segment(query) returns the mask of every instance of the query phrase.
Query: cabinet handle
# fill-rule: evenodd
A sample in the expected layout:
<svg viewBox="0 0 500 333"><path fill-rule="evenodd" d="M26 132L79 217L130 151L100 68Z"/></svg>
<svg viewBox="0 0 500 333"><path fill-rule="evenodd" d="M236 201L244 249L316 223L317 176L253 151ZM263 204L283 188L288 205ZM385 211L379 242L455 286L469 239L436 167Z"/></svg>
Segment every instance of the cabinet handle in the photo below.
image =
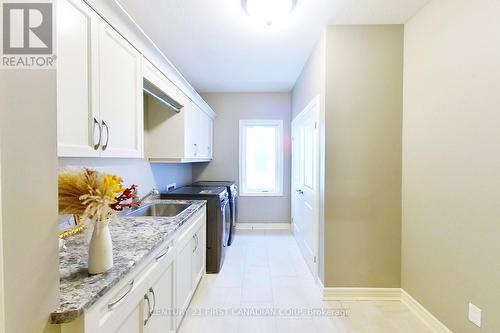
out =
<svg viewBox="0 0 500 333"><path fill-rule="evenodd" d="M99 147L101 143L101 135L102 129L100 125L100 124L94 116L94 129L95 131L95 126L97 125L99 129L99 134L98 143L93 145L94 149L94 150L98 150Z"/></svg>
<svg viewBox="0 0 500 333"><path fill-rule="evenodd" d="M199 242L198 236L199 235L195 234L194 233L193 238L195 241L195 248L193 249L193 253L196 252L197 248L198 248Z"/></svg>
<svg viewBox="0 0 500 333"><path fill-rule="evenodd" d="M194 150L194 155L197 156L197 153L198 149L197 144L194 144L195 152Z"/></svg>
<svg viewBox="0 0 500 333"><path fill-rule="evenodd" d="M129 284L128 290L117 300L113 302L108 304L108 310L112 310L118 306L120 304L121 304L126 297L131 291L133 289L134 281L133 279Z"/></svg>
<svg viewBox="0 0 500 333"><path fill-rule="evenodd" d="M106 141L104 145L102 145L102 149L104 152L107 148L109 140L109 136L110 134L108 125L103 121L105 120L102 120L102 128L106 127Z"/></svg>
<svg viewBox="0 0 500 333"><path fill-rule="evenodd" d="M157 256L155 259L157 262L162 260L170 251L172 248L173 247L169 245L165 251L165 252Z"/></svg>
<svg viewBox="0 0 500 333"><path fill-rule="evenodd" d="M153 287L149 288L149 293L151 293L153 297L153 308L150 314L150 318L155 313L156 309L156 296L153 288L151 288Z"/></svg>
<svg viewBox="0 0 500 333"><path fill-rule="evenodd" d="M148 315L146 319L144 321L144 326L146 326L149 321L151 317L151 305L149 297L149 291L148 293L144 295L144 300L148 301L147 302L148 310Z"/></svg>

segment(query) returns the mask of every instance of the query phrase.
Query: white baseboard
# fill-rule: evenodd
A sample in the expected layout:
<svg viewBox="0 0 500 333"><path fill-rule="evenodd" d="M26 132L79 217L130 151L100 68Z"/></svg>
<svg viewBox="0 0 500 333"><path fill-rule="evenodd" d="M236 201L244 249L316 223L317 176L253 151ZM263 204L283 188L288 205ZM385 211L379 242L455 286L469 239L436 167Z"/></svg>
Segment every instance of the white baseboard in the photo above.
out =
<svg viewBox="0 0 500 333"><path fill-rule="evenodd" d="M401 301L401 288L323 288L323 300L332 301L334 300L339 301L345 300L352 301L372 301L376 300L395 301Z"/></svg>
<svg viewBox="0 0 500 333"><path fill-rule="evenodd" d="M237 223L236 225L236 229L239 230L290 230L290 223Z"/></svg>
<svg viewBox="0 0 500 333"><path fill-rule="evenodd" d="M404 304L434 333L452 333L452 331L448 328L423 306L409 294L404 290L400 288L325 288L318 277L317 282L323 296L323 300L328 301L400 301Z"/></svg>
<svg viewBox="0 0 500 333"><path fill-rule="evenodd" d="M453 332L449 329L423 306L409 294L405 290L401 289L401 301L421 320L430 328L432 332L437 333L451 333Z"/></svg>

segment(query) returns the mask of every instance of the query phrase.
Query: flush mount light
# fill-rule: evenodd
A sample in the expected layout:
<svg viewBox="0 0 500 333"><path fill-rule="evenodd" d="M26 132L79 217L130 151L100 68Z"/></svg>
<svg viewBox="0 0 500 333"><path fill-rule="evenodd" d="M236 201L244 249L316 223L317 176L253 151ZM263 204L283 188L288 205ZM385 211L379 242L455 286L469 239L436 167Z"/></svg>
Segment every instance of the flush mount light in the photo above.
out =
<svg viewBox="0 0 500 333"><path fill-rule="evenodd" d="M242 6L247 15L255 19L268 25L269 26L273 24L273 23L282 19L292 12L295 8L298 0L241 0Z"/></svg>

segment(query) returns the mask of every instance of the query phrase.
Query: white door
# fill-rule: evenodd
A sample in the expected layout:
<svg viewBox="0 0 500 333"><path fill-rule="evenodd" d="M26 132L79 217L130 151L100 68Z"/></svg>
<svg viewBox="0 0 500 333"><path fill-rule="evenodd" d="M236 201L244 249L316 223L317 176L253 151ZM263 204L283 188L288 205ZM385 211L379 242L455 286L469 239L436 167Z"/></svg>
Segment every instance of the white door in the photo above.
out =
<svg viewBox="0 0 500 333"><path fill-rule="evenodd" d="M98 64L97 60L98 52L98 30L99 18L93 10L81 1L67 0L58 2L57 17L57 118L58 156L71 157L97 157L100 153L100 122L98 108Z"/></svg>
<svg viewBox="0 0 500 333"><path fill-rule="evenodd" d="M109 25L101 20L99 35L100 114L102 131L101 157L143 157L143 123L142 62L141 54Z"/></svg>
<svg viewBox="0 0 500 333"><path fill-rule="evenodd" d="M319 218L319 133L318 125L319 107L319 98L315 98L292 122L292 207L293 231L297 242L306 262L314 276L317 276L317 261Z"/></svg>

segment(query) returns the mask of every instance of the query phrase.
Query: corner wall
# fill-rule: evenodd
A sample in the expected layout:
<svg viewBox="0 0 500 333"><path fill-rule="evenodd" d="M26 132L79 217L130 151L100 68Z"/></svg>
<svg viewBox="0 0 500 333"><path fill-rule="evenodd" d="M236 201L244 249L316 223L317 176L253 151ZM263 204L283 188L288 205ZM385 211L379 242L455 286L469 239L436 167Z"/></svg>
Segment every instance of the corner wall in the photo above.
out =
<svg viewBox="0 0 500 333"><path fill-rule="evenodd" d="M404 30L402 25L341 25L328 27L326 41L326 164L325 228L326 276L325 287L400 287L401 211L401 139L403 61L403 44Z"/></svg>
<svg viewBox="0 0 500 333"><path fill-rule="evenodd" d="M49 332L52 328L48 323L50 313L58 304L59 282L58 258L57 189L56 128L56 76L54 70L2 70L0 76L0 94L1 192L4 279L5 315L5 332Z"/></svg>
<svg viewBox="0 0 500 333"><path fill-rule="evenodd" d="M320 95L322 102L322 117L321 140L324 144L320 165L325 167L320 172L323 186L320 190L322 205L320 212L319 278L327 288L344 287L360 287L387 288L400 287L401 258L401 135L403 62L403 25L335 25L327 28L311 55L295 85L292 95L292 115L297 115L315 95Z"/></svg>
<svg viewBox="0 0 500 333"><path fill-rule="evenodd" d="M434 0L405 25L405 39L403 157L403 208L402 287L454 332L480 333L500 333L500 267L499 263L500 243L500 129L500 2L496 0ZM468 301L483 309L483 325L480 329L467 320Z"/></svg>

